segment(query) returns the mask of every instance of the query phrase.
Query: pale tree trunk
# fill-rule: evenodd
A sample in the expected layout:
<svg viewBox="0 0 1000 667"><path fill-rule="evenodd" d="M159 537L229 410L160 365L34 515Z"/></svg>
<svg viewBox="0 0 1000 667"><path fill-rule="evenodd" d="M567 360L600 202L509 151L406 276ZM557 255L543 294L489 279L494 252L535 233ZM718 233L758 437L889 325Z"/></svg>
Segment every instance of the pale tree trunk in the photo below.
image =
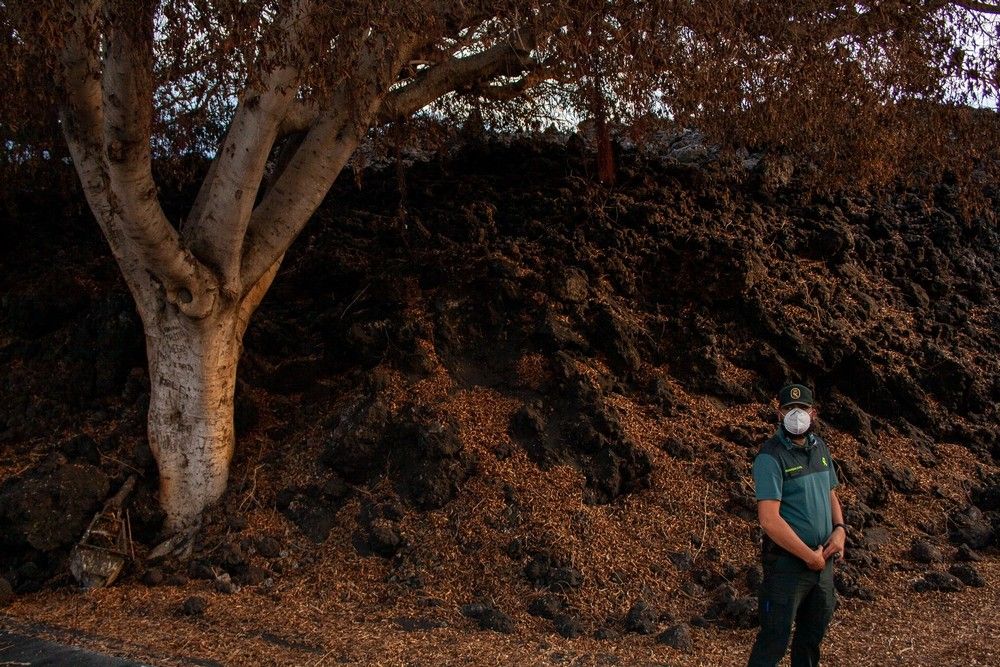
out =
<svg viewBox="0 0 1000 667"><path fill-rule="evenodd" d="M221 497L225 489L234 446L233 407L237 365L240 354L240 340L235 307L221 308L202 319L191 319L168 305L145 323L146 339L150 378L150 400L148 416L149 444L160 471L160 500L166 515L166 528L171 532L184 532L197 527L202 511Z"/></svg>
<svg viewBox="0 0 1000 667"><path fill-rule="evenodd" d="M203 511L220 499L225 491L235 444L234 423L234 397L237 368L242 352L242 339L249 321L274 278L280 263L279 259L239 303L218 298L212 312L202 318L191 318L164 300L155 311L144 316L150 383L150 400L148 416L148 437L151 450L157 462L160 478L160 503L166 514L164 529L167 534L190 536L199 528Z"/></svg>

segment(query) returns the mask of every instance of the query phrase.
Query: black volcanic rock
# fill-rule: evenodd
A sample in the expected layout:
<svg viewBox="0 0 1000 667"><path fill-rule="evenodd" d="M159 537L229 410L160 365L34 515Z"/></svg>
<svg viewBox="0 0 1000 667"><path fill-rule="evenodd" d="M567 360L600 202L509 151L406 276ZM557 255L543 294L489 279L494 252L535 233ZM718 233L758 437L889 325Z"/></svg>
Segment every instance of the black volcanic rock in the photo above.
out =
<svg viewBox="0 0 1000 667"><path fill-rule="evenodd" d="M0 487L0 540L10 548L28 545L41 551L51 551L70 546L78 540L109 491L109 480L101 470L88 464L63 464L50 469L45 466L38 467L20 476L9 479Z"/></svg>
<svg viewBox="0 0 1000 667"><path fill-rule="evenodd" d="M974 549L980 549L990 546L994 538L994 528L986 515L974 505L970 505L964 510L951 514L948 519L949 539L955 544L965 544Z"/></svg>
<svg viewBox="0 0 1000 667"><path fill-rule="evenodd" d="M964 586L963 582L953 574L935 571L931 571L926 573L923 578L915 582L912 587L914 591L919 592L933 591L948 592L957 592L963 590Z"/></svg>
<svg viewBox="0 0 1000 667"><path fill-rule="evenodd" d="M693 647L693 642L691 634L690 626L682 623L668 628L659 634L656 638L657 643L664 644L683 651L690 651Z"/></svg>
<svg viewBox="0 0 1000 667"><path fill-rule="evenodd" d="M987 584L979 572L970 563L954 563L949 568L949 573L962 581L965 585L973 587L982 587Z"/></svg>
<svg viewBox="0 0 1000 667"><path fill-rule="evenodd" d="M516 625L513 619L508 615L499 609L489 604L475 603L470 603L462 606L460 610L463 615L476 621L480 628L486 630L490 630L506 634L511 634L516 630Z"/></svg>

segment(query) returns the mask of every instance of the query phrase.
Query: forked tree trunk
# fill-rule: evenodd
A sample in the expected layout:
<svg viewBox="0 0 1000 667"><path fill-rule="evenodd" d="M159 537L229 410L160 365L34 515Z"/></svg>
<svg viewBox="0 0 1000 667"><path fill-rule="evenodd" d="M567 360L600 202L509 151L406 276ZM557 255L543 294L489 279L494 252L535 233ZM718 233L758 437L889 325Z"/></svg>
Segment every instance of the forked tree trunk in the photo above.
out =
<svg viewBox="0 0 1000 667"><path fill-rule="evenodd" d="M171 533L191 533L199 527L203 510L221 497L226 487L235 442L233 418L235 382L243 332L236 306L218 304L206 318L191 319L168 304L148 318L145 327L150 376L150 402L148 416L148 437L151 450L157 462L160 476L160 502L166 514L165 528Z"/></svg>
<svg viewBox="0 0 1000 667"><path fill-rule="evenodd" d="M417 48L427 43L427 36L406 29L393 37L377 32L363 40L364 46L345 60L359 71L335 85L323 109L308 104L301 121L290 120L290 108L299 91L298 57L302 28L312 16L313 0L297 0L281 20L288 58L262 47L262 62L274 68L243 92L231 125L185 222L177 229L160 206L152 170L151 138L154 103L155 4L87 0L67 7L65 41L60 51L61 84L66 94L60 109L62 126L89 203L111 247L136 302L144 324L150 375L149 442L160 472L160 497L170 538L152 551L156 554L188 550L204 510L224 494L234 447L233 407L237 367L246 324L272 281L284 254L316 209L372 124L404 118L451 91L482 81L526 71L536 36L529 30L516 31L505 41L468 57L453 57L390 91ZM276 137L303 123L303 137L263 197L257 196Z"/></svg>

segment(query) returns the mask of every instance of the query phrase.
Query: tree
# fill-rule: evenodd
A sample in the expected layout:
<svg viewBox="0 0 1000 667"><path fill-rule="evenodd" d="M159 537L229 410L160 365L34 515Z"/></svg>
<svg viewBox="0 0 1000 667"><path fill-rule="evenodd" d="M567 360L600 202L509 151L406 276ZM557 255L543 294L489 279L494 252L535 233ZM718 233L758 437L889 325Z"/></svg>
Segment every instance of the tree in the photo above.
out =
<svg viewBox="0 0 1000 667"><path fill-rule="evenodd" d="M48 126L30 111L43 99L58 109L58 124L89 203L134 298L145 329L151 389L147 434L160 471L160 497L177 550L198 528L203 510L223 494L234 449L233 404L236 370L247 324L275 277L284 255L365 137L380 126L399 121L433 104L449 119L486 107L490 124L521 123L549 108L593 117L603 130L601 179L611 181L607 126L657 114L752 143L807 148L827 159L853 151L864 164L867 146L878 146L877 157L911 153L919 133L941 118L928 113L996 93L997 76L991 3L936 0L849 3L817 0L776 3L743 0L646 2L617 0L411 0L406 3L353 0L7 0L0 3L6 106L0 121L7 147L43 145ZM211 165L186 216L170 221L161 207L153 174L153 159L193 153L211 156ZM932 148L943 160L948 141Z"/></svg>

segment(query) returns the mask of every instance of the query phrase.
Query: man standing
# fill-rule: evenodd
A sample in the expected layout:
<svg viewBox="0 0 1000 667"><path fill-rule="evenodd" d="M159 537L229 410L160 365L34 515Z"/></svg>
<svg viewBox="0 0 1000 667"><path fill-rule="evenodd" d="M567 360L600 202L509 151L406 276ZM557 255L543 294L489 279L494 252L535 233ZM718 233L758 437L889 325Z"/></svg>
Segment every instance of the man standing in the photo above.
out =
<svg viewBox="0 0 1000 667"><path fill-rule="evenodd" d="M842 510L834 489L839 483L827 445L815 432L816 407L811 390L802 384L788 384L778 394L778 430L761 448L752 466L760 525L764 533L762 547L763 576L759 598L760 629L749 658L749 667L773 667L783 658L791 638L791 667L813 667L819 664L819 647L837 603L833 580L833 562L843 554L847 527L843 522Z"/></svg>

